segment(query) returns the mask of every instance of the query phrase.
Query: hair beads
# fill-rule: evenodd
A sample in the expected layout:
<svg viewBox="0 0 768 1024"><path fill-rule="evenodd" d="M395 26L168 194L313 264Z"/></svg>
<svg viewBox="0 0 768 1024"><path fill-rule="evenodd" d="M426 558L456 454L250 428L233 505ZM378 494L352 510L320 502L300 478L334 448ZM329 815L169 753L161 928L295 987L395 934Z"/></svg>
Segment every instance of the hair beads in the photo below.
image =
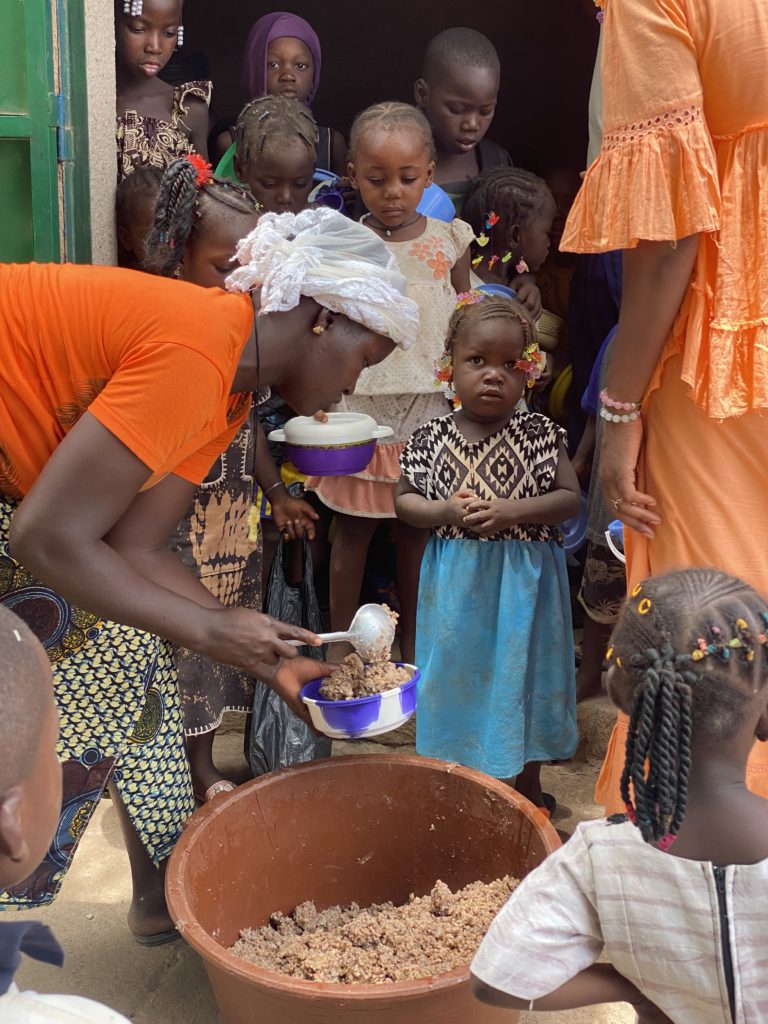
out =
<svg viewBox="0 0 768 1024"><path fill-rule="evenodd" d="M621 780L621 793L629 819L637 825L646 841L668 851L682 825L687 801L693 732L704 742L723 743L739 729L755 696L768 682L768 609L760 596L743 582L713 570L689 570L650 580L633 588L606 655L607 662L620 667L634 690L627 737L625 765ZM757 629L750 628L750 621L760 624Z"/></svg>

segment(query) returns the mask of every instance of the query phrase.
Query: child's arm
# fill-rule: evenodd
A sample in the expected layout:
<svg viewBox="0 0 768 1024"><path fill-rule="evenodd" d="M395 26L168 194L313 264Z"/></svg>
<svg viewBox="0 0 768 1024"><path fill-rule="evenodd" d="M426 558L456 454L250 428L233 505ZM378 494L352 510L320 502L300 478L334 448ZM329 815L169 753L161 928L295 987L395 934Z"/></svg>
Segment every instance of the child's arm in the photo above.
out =
<svg viewBox="0 0 768 1024"><path fill-rule="evenodd" d="M476 500L476 495L470 490L461 490L448 500L431 500L426 498L411 485L405 478L401 477L395 500L395 507L398 518L410 525L421 528L432 528L451 525L462 527L466 510L469 504Z"/></svg>
<svg viewBox="0 0 768 1024"><path fill-rule="evenodd" d="M209 112L207 104L203 100L191 97L188 101L189 105L185 120L190 130L190 137L195 150L207 161L208 155Z"/></svg>
<svg viewBox="0 0 768 1024"><path fill-rule="evenodd" d="M554 1012L613 1002L625 1002L631 1004L640 1014L640 1020L652 1024L663 1024L670 1019L647 1001L640 991L609 964L594 964L548 995L534 1000L532 1008L529 1000L512 996L483 982L473 975L472 980L473 993L478 1000L489 1005L506 1009L516 1009Z"/></svg>
<svg viewBox="0 0 768 1024"><path fill-rule="evenodd" d="M451 282L453 287L457 294L462 294L469 291L471 287L470 278L471 263L470 262L471 255L469 246L458 260L451 271Z"/></svg>
<svg viewBox="0 0 768 1024"><path fill-rule="evenodd" d="M510 499L476 500L469 505L468 512L461 525L483 536L491 536L504 530L523 523L557 525L574 516L578 512L581 492L576 474L566 454L565 445L561 441L558 458L558 464L552 489L546 494L530 498Z"/></svg>
<svg viewBox="0 0 768 1024"><path fill-rule="evenodd" d="M314 523L320 517L307 502L291 496L282 482L280 473L271 456L266 436L260 423L257 420L255 442L255 476L261 490L267 496L272 508L273 520L279 532L284 533L290 541L302 537L305 531L310 540L314 539L315 533Z"/></svg>
<svg viewBox="0 0 768 1024"><path fill-rule="evenodd" d="M508 285L516 292L518 301L526 308L535 321L540 316L543 309L541 295L534 274L527 273L516 276Z"/></svg>
<svg viewBox="0 0 768 1024"><path fill-rule="evenodd" d="M573 459L572 464L575 473L580 482L589 482L589 470L596 444L596 420L595 416L589 416L587 420L583 434Z"/></svg>

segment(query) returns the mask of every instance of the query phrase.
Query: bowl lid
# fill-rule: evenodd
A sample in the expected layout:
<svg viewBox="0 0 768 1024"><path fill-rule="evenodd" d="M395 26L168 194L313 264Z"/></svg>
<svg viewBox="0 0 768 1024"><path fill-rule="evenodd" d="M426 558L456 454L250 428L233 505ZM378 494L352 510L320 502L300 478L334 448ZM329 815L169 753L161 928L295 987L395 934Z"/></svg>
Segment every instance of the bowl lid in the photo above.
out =
<svg viewBox="0 0 768 1024"><path fill-rule="evenodd" d="M350 412L333 412L328 414L328 422L324 423L310 417L299 416L288 421L285 425L284 430L286 443L291 444L313 446L335 445L369 441L374 438L377 427L376 421L368 415Z"/></svg>

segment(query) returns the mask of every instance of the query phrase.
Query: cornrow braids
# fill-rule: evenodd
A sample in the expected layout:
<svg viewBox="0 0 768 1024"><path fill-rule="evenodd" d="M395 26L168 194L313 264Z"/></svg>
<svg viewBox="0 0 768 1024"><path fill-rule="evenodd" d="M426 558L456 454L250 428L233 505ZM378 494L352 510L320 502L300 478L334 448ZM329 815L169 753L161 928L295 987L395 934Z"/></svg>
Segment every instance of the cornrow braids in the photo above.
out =
<svg viewBox="0 0 768 1024"><path fill-rule="evenodd" d="M514 244L511 234L515 227L521 232L525 231L550 202L554 206L554 198L545 181L529 171L513 167L500 167L487 170L473 181L465 197L462 209L462 218L469 223L477 237L485 232L487 219L491 211L506 221L507 229L506 249L512 248Z"/></svg>
<svg viewBox="0 0 768 1024"><path fill-rule="evenodd" d="M245 169L261 155L272 150L277 150L291 142L300 141L306 146L312 161L316 162L319 139L318 126L311 112L304 104L282 96L269 95L251 100L242 110L237 120L234 133L238 163Z"/></svg>
<svg viewBox="0 0 768 1024"><path fill-rule="evenodd" d="M350 156L353 161L365 134L377 132L389 133L411 131L419 134L431 160L435 159L436 151L431 127L424 113L413 105L399 102L383 102L372 106L358 114L353 123L350 136Z"/></svg>
<svg viewBox="0 0 768 1024"><path fill-rule="evenodd" d="M246 187L226 179L212 178L209 182L198 187L198 169L185 157L170 164L163 174L156 199L154 224L147 240L143 269L151 273L170 277L174 276L180 264L184 250L193 234L204 232L207 219L222 209L245 215L252 215L261 209Z"/></svg>
<svg viewBox="0 0 768 1024"><path fill-rule="evenodd" d="M693 569L649 580L634 588L618 622L606 660L615 663L633 689L624 767L619 788L629 817L640 830L645 841L667 851L678 834L685 815L694 736L721 743L740 728L755 698L768 684L768 605L753 589L738 579L714 570Z"/></svg>
<svg viewBox="0 0 768 1024"><path fill-rule="evenodd" d="M449 323L445 347L446 354L453 355L456 338L468 322L496 319L505 319L518 322L522 327L524 339L523 352L537 347L536 333L534 324L526 309L518 302L510 298L477 292L472 292L465 296L459 296L459 301Z"/></svg>

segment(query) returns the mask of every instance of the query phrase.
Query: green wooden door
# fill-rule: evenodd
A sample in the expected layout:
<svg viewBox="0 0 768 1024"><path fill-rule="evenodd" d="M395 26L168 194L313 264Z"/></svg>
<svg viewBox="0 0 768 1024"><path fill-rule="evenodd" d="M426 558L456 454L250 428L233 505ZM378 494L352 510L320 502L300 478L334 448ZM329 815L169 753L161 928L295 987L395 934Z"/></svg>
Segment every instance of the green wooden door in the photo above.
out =
<svg viewBox="0 0 768 1024"><path fill-rule="evenodd" d="M87 185L88 181L83 12L83 0L0 0L0 261L58 261L65 258L86 261L91 257Z"/></svg>

